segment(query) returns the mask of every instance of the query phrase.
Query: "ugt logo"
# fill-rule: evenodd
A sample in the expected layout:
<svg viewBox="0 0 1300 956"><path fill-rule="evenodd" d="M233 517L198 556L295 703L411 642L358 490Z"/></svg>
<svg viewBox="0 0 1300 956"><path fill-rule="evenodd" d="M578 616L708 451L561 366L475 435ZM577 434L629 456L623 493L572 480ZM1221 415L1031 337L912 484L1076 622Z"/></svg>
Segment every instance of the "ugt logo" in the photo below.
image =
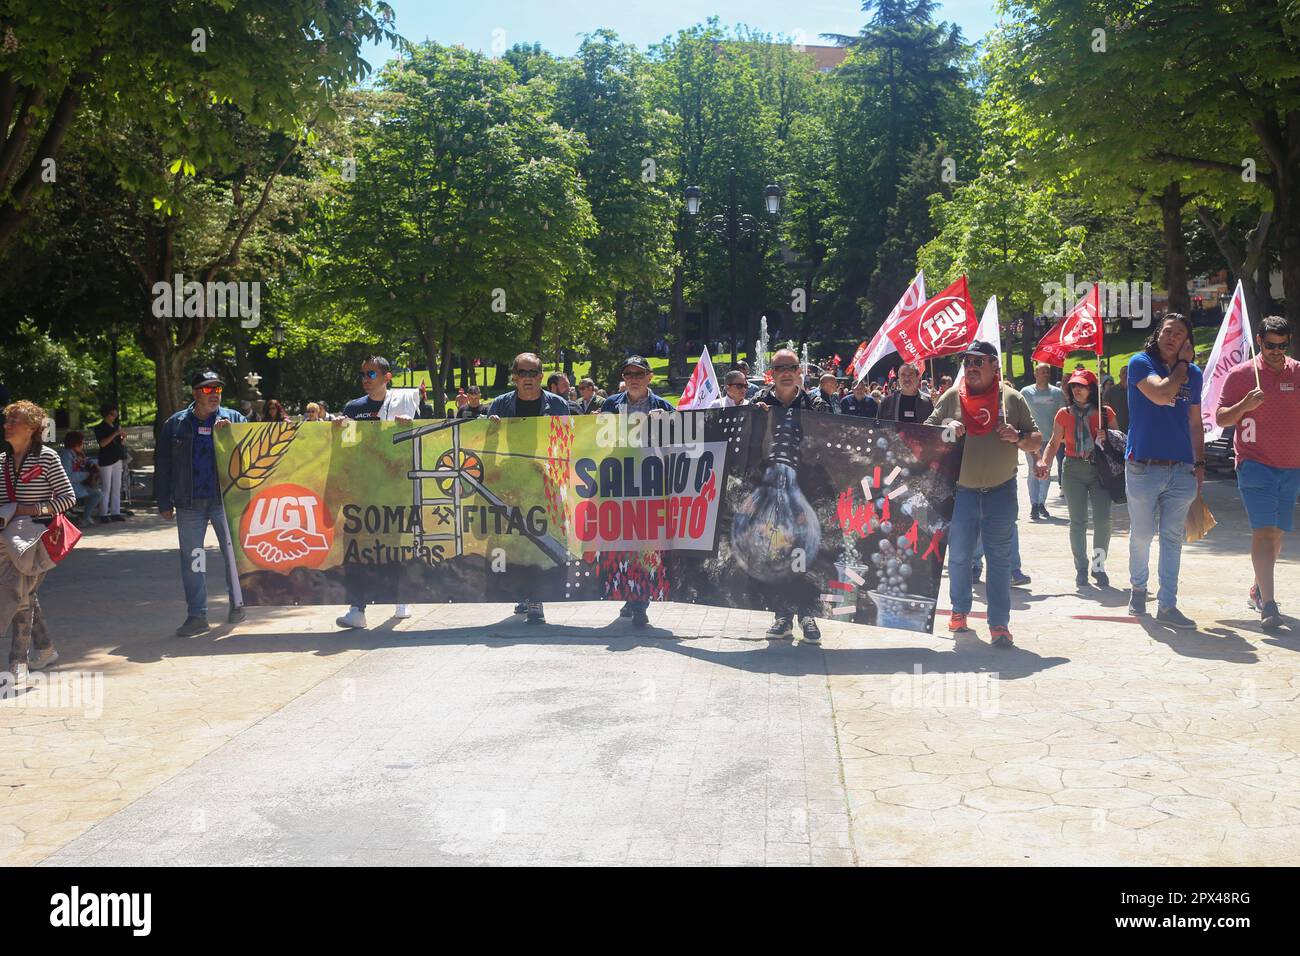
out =
<svg viewBox="0 0 1300 956"><path fill-rule="evenodd" d="M316 568L323 562L331 548L334 531L331 518L317 494L311 490L295 484L279 484L259 492L245 510L241 521L240 536L243 549L252 561L261 568L283 572L298 568Z"/></svg>
<svg viewBox="0 0 1300 956"><path fill-rule="evenodd" d="M966 314L960 298L953 296L937 298L931 302L919 321L919 336L923 345L931 353L942 353L950 349L954 349L964 344L966 333Z"/></svg>
<svg viewBox="0 0 1300 956"><path fill-rule="evenodd" d="M1066 323L1062 329L1060 339L1063 344L1072 344L1078 342L1095 342L1097 331L1097 324L1095 311L1090 302L1085 302L1067 317Z"/></svg>

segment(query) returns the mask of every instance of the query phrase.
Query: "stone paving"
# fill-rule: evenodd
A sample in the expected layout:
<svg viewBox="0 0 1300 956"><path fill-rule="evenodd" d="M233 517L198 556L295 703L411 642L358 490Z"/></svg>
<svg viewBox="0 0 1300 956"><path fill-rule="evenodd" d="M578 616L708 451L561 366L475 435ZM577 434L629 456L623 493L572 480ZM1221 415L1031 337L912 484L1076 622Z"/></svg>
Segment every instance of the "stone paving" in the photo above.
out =
<svg viewBox="0 0 1300 956"><path fill-rule="evenodd" d="M414 620L383 623L373 607L371 632L337 633L336 608L251 608L247 623L186 642L169 636L183 614L173 530L155 517L93 531L40 592L62 657L56 673L102 672L102 708L53 706L28 696L0 704L0 863L320 863L1183 864L1300 862L1300 624L1266 636L1245 608L1249 537L1232 482L1215 481L1205 494L1221 525L1203 542L1184 548L1182 607L1202 628L1180 635L1126 616L1127 535L1121 507L1109 567L1116 589L1075 594L1061 498L1048 499L1057 520L1020 526L1029 588L1015 592L1016 651L991 649L981 620L970 638L914 634L825 622L823 647L770 644L761 637L770 615L673 604L651 606L652 629L636 634L607 604L548 605L548 628L526 628L499 605L420 606ZM1296 603L1296 561L1287 558L1278 578L1283 606ZM212 618L225 617L215 574Z"/></svg>

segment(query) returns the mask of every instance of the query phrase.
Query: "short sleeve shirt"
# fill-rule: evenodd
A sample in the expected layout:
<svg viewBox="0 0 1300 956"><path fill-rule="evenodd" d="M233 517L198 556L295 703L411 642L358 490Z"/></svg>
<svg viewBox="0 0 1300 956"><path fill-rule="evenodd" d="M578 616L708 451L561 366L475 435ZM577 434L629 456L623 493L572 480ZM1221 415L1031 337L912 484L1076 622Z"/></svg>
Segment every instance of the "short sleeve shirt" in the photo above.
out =
<svg viewBox="0 0 1300 956"><path fill-rule="evenodd" d="M1243 416L1234 429L1234 445L1237 461L1250 460L1275 468L1300 468L1300 437L1296 434L1300 425L1300 361L1289 357L1281 373L1273 373L1259 357L1235 366L1225 378L1219 401L1220 408L1237 404L1255 387L1255 368L1259 368L1259 386L1265 396L1264 404Z"/></svg>
<svg viewBox="0 0 1300 956"><path fill-rule="evenodd" d="M1016 444L1003 441L993 429L981 436L966 432L961 468L957 484L969 488L993 488L1015 478L1019 462L1019 450ZM1030 408L1019 391L1008 385L1002 384L1003 420L1025 433L1038 430ZM926 424L939 425L950 419L960 421L962 417L959 390L956 386L945 391Z"/></svg>
<svg viewBox="0 0 1300 956"><path fill-rule="evenodd" d="M125 456L122 439L118 438L106 445L99 448L98 457L98 464L102 467L110 466L124 460ZM97 442L106 438L117 430L118 425L102 421L93 427L93 431Z"/></svg>
<svg viewBox="0 0 1300 956"><path fill-rule="evenodd" d="M1138 351L1128 362L1129 429L1127 439L1126 458L1130 460L1161 460L1194 463L1190 416L1191 407L1200 405L1202 385L1202 371L1193 364L1188 366L1188 377L1180 388L1174 405L1156 405L1140 390L1139 384L1153 374L1163 378L1171 374L1169 369L1159 358L1153 358L1144 351Z"/></svg>
<svg viewBox="0 0 1300 956"><path fill-rule="evenodd" d="M1035 384L1021 390L1021 394L1031 411L1038 431L1046 435L1050 434L1057 411L1067 406L1067 400L1061 388L1050 384L1046 390L1041 392Z"/></svg>

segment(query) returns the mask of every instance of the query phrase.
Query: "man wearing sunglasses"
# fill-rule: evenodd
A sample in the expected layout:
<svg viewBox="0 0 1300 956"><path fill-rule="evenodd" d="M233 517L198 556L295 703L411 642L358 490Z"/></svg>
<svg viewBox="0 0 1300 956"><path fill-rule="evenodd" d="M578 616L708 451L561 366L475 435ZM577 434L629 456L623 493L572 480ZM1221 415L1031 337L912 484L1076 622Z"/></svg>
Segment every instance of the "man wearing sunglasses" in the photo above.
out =
<svg viewBox="0 0 1300 956"><path fill-rule="evenodd" d="M785 348L774 353L771 366L772 382L759 390L753 399L753 404L771 415L772 450L784 441L796 448L803 436L799 421L803 412L832 413L829 404L823 399L821 389L809 391L802 387L804 378L799 359L791 349ZM819 602L816 588L811 587L806 575L800 575L796 591L803 590L802 598L785 598L793 604L781 604L773 608L775 621L765 634L769 640L787 640L792 638L794 618L798 618L803 637L802 643L819 644L821 635L814 614Z"/></svg>
<svg viewBox="0 0 1300 956"><path fill-rule="evenodd" d="M503 394L494 399L488 409L490 423L498 424L505 418L520 418L544 416L567 416L571 414L570 404L564 399L542 388L542 368L539 356L530 352L517 354L511 365L511 375L515 385L515 390ZM525 600L518 602L514 609L514 614L526 614L526 621L530 624L545 624L543 602Z"/></svg>
<svg viewBox="0 0 1300 956"><path fill-rule="evenodd" d="M217 428L248 421L240 412L221 406L224 384L218 373L206 369L192 378L192 405L170 417L163 425L155 455L155 492L161 517L177 521L181 575L187 603L187 619L175 632L178 637L191 637L208 631L206 571L204 562L196 560L203 551L207 527L211 525L216 534L223 560L229 602L228 623L243 622L245 611L229 533L218 484L214 434Z"/></svg>
<svg viewBox="0 0 1300 956"><path fill-rule="evenodd" d="M1248 606L1259 613L1265 630L1280 627L1283 622L1276 599L1274 569L1281 550L1283 535L1293 529L1297 496L1300 492L1300 442L1295 435L1300 422L1300 363L1287 355L1292 333L1285 317L1271 316L1262 319L1256 338L1259 355L1234 367L1225 378L1215 419L1219 427L1235 426L1233 433L1239 491L1252 528L1252 561L1255 579L1248 596Z"/></svg>
<svg viewBox="0 0 1300 956"><path fill-rule="evenodd" d="M579 400L570 403L574 414L590 414L598 412L604 400L597 397L595 382L591 378L585 377L579 381L578 388Z"/></svg>
<svg viewBox="0 0 1300 956"><path fill-rule="evenodd" d="M723 390L724 394L714 401L711 407L716 408L724 408L740 406L750 404L747 398L749 384L744 373L736 368L726 373Z"/></svg>
<svg viewBox="0 0 1300 956"><path fill-rule="evenodd" d="M361 364L360 377L364 395L347 403L340 416L333 420L335 427L342 428L347 420L362 421L395 421L402 425L410 424L415 418L433 418L431 407L421 405L418 391L414 389L391 389L392 374L390 363L385 357L375 355L368 358ZM368 577L379 570L378 566L346 565L345 570L345 582L351 604L348 612L336 619L336 624L344 628L365 629L367 625L365 615L367 605ZM394 618L401 620L411 618L410 608L405 602L395 605Z"/></svg>
<svg viewBox="0 0 1300 956"><path fill-rule="evenodd" d="M968 631L967 618L972 605L973 564L976 542L982 539L987 559L986 595L990 633L994 646L1009 648L1014 644L1009 628L1011 600L1013 534L1018 515L1017 474L1020 451L1037 452L1043 441L1028 404L1016 389L1000 381L999 350L990 342L974 341L962 355L964 373L962 382L942 395L925 424L951 427L954 438L965 438L948 545L948 567L952 610L948 629L955 634Z"/></svg>
<svg viewBox="0 0 1300 956"><path fill-rule="evenodd" d="M606 399L600 412L619 414L669 412L674 411L673 406L664 399L654 394L650 386L653 377L649 364L643 356L633 355L627 358L620 369L624 389ZM630 618L633 625L641 628L649 624L647 612L649 598L626 601L619 615Z"/></svg>

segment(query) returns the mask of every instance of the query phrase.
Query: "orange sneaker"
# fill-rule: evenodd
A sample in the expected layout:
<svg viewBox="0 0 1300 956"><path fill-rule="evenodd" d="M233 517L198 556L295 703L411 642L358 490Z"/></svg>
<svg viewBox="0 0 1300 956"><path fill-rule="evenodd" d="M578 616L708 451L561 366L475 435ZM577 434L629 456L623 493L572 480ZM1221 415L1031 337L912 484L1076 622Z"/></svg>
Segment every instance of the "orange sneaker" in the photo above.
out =
<svg viewBox="0 0 1300 956"><path fill-rule="evenodd" d="M1007 626L1003 625L991 627L990 632L993 646L1007 648L1014 647L1012 636Z"/></svg>
<svg viewBox="0 0 1300 956"><path fill-rule="evenodd" d="M964 613L952 612L948 624L948 628L950 632L955 632L969 630L967 622L967 614Z"/></svg>

